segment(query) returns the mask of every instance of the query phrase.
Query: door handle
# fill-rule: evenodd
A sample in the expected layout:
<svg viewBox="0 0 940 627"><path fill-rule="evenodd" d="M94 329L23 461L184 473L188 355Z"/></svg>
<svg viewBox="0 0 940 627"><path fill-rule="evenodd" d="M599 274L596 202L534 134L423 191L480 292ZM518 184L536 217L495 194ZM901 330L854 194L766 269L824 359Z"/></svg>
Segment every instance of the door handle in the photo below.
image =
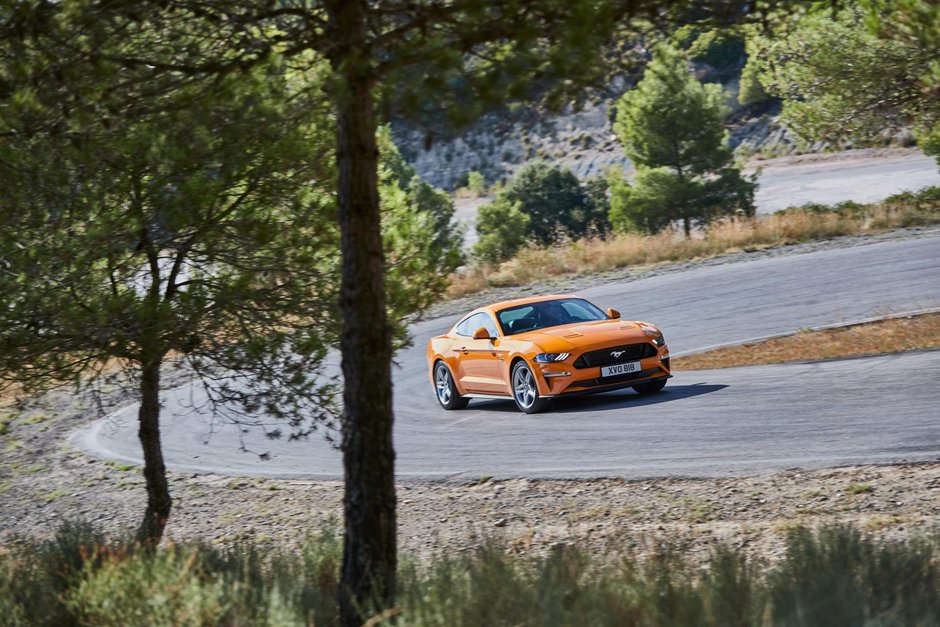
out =
<svg viewBox="0 0 940 627"><path fill-rule="evenodd" d="M469 352L467 347L461 347L460 350L464 355L467 355L468 353Z"/></svg>

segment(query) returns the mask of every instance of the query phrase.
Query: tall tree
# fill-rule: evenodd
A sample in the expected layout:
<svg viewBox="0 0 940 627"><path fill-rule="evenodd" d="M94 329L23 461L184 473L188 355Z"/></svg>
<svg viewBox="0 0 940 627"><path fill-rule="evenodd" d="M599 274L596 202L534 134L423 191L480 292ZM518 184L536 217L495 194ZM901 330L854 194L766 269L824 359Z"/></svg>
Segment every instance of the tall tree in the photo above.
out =
<svg viewBox="0 0 940 627"><path fill-rule="evenodd" d="M59 117L25 84L6 102L0 183L0 301L0 384L17 384L27 391L83 380L117 361L135 375L140 403L138 420L148 500L137 538L147 543L160 540L172 504L163 458L159 426L162 365L181 358L204 384L212 407L239 421L254 421L260 412L283 419L296 434L308 432L318 421L336 418L335 387L320 374L320 364L338 332L331 313L335 306L336 242L331 230L332 198L320 191L333 180L329 153L333 146L324 99L313 97L308 85L289 83L275 64L263 64L240 76L224 76L209 87L191 86L164 93L151 116L101 118L111 99L59 118L55 134L28 133L35 119ZM89 70L85 83L72 76L72 88L90 96L97 74Z"/></svg>
<svg viewBox="0 0 940 627"><path fill-rule="evenodd" d="M717 215L728 214L752 215L754 183L742 177L735 166L722 123L723 111L723 95L720 86L700 83L695 79L682 55L664 43L655 48L653 57L636 89L626 92L618 103L615 129L638 173L632 186L618 180L612 181L611 220L621 231L636 228L655 230L675 220L681 221L687 238L694 222L705 223Z"/></svg>

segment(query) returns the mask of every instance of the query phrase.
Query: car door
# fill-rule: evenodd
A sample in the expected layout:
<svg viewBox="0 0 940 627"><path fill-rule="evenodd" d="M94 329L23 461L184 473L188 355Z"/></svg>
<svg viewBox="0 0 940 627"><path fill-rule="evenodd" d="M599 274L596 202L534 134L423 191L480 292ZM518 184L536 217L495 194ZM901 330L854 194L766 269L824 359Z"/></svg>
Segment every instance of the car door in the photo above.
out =
<svg viewBox="0 0 940 627"><path fill-rule="evenodd" d="M466 325L461 324L458 333L459 339L456 347L459 352L460 371L458 375L462 388L467 392L508 395L509 389L505 372L505 359L506 351L499 346L502 341L498 334L495 323L487 313L480 312L468 319ZM478 328L486 328L492 339L475 339L471 336Z"/></svg>

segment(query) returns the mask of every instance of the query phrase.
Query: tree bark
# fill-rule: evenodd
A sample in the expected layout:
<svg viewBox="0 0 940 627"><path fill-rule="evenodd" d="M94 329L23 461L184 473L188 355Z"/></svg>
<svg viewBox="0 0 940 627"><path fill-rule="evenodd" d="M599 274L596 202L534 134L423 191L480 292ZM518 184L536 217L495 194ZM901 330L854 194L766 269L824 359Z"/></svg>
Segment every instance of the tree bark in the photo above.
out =
<svg viewBox="0 0 940 627"><path fill-rule="evenodd" d="M344 414L342 441L345 482L345 539L340 591L340 613L343 626L361 625L371 613L393 606L397 563L392 398L390 363L392 355L390 331L387 320L377 172L378 154L373 94L372 62L366 50L366 3L360 0L340 0L327 4L335 47L329 58L337 80L337 122L338 199L342 254L342 280L340 292L342 369L344 377Z"/></svg>
<svg viewBox="0 0 940 627"><path fill-rule="evenodd" d="M156 545L161 539L171 510L172 502L169 492L165 465L162 452L159 421L160 410L159 401L160 377L160 360L143 364L140 381L139 436L144 458L144 472L148 500L145 514L137 533L137 540L145 544Z"/></svg>

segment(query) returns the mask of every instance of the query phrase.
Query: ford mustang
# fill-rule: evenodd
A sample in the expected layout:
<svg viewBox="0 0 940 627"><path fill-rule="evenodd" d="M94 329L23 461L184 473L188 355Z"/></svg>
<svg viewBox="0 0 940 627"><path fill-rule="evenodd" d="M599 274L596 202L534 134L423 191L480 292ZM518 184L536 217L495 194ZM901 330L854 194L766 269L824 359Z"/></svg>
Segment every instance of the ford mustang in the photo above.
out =
<svg viewBox="0 0 940 627"><path fill-rule="evenodd" d="M631 387L640 395L661 391L670 376L669 353L663 335L657 327L649 323L621 320L619 312L613 309L602 310L587 300L574 296L543 296L501 302L479 308L462 317L448 333L432 338L426 349L431 382L440 405L447 410L464 408L472 398L495 399L513 399L520 410L526 413L536 413L545 409L551 399L563 396L601 392Z"/></svg>

